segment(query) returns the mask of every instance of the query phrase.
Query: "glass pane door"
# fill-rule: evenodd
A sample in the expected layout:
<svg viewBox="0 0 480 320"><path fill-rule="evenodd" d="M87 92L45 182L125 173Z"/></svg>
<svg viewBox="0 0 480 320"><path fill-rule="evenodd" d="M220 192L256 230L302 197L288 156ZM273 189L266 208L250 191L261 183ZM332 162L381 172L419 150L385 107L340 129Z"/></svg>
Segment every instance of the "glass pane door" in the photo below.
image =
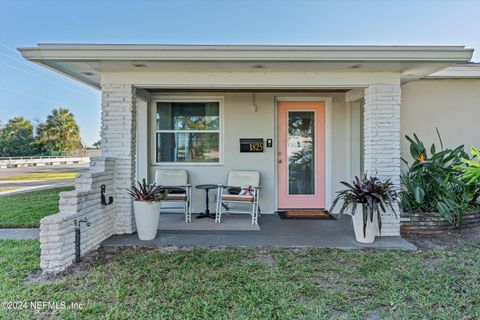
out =
<svg viewBox="0 0 480 320"><path fill-rule="evenodd" d="M315 144L315 111L288 111L287 146L288 176L288 195L311 195L315 194L315 159L314 152Z"/></svg>
<svg viewBox="0 0 480 320"><path fill-rule="evenodd" d="M277 167L278 187L278 209L292 209L296 208L307 209L325 208L325 145L324 141L325 107L324 103L319 101L278 101L277 126Z"/></svg>

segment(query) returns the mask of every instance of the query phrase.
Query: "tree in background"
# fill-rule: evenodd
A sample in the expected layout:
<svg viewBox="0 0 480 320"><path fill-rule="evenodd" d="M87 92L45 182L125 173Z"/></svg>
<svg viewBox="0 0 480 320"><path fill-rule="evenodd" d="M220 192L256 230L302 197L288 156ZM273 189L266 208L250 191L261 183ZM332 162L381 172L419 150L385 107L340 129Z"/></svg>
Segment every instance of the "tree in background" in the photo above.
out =
<svg viewBox="0 0 480 320"><path fill-rule="evenodd" d="M45 123L40 123L37 128L36 133L36 140L37 150L42 152L61 151L68 151L75 150L82 147L79 128L74 118L74 116L68 109L62 108L53 109L50 115L48 115Z"/></svg>
<svg viewBox="0 0 480 320"><path fill-rule="evenodd" d="M9 120L0 130L0 156L24 156L32 154L34 144L33 131L33 127L30 121L27 120L22 117L16 117Z"/></svg>

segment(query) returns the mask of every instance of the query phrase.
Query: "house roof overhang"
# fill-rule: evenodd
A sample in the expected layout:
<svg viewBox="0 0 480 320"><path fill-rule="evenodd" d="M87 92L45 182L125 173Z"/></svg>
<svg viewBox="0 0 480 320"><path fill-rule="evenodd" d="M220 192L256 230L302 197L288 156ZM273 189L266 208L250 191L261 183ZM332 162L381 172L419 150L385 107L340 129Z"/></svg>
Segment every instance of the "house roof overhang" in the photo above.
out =
<svg viewBox="0 0 480 320"><path fill-rule="evenodd" d="M36 48L18 48L25 59L39 64L96 88L100 88L101 72L168 71L311 71L388 72L399 72L402 83L422 78L455 64L469 62L474 50L459 46L339 46L317 45L148 45L126 44L38 44Z"/></svg>
<svg viewBox="0 0 480 320"><path fill-rule="evenodd" d="M425 79L480 79L480 63L465 63L463 64L458 64L441 70L425 77Z"/></svg>

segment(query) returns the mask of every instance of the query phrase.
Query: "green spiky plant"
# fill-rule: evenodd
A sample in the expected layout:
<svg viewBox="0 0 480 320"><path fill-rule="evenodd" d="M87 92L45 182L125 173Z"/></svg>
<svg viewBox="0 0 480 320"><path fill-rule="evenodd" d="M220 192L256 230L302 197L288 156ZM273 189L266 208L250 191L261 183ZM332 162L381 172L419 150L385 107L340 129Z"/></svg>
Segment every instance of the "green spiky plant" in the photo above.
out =
<svg viewBox="0 0 480 320"><path fill-rule="evenodd" d="M127 189L127 192L132 196L135 201L141 201L150 202L159 201L166 198L167 194L167 190L165 190L162 186L158 186L154 183L149 185L144 178L142 181L143 182L137 181L138 187L132 185L130 189Z"/></svg>
<svg viewBox="0 0 480 320"><path fill-rule="evenodd" d="M429 152L423 143L415 133L412 138L406 135L406 139L410 142L410 154L413 159L411 165L405 159L401 159L409 168L401 173L402 188L401 195L401 206L404 211L411 212L438 212L450 223L455 227L461 227L462 221L463 213L469 209L469 203L471 199L472 188L463 181L462 172L458 167L464 160L468 160L468 156L464 151L464 146L460 145L454 149L445 149L438 129L436 129L440 145L440 150L432 143Z"/></svg>
<svg viewBox="0 0 480 320"><path fill-rule="evenodd" d="M356 214L358 206L361 206L363 217L363 230L364 238L366 235L366 228L368 220L372 223L376 212L380 234L382 226L381 213L386 211L388 207L396 214L393 204L397 201L397 193L393 184L390 179L383 181L374 176L368 176L365 174L360 178L356 176L354 180L351 184L344 181L340 182L347 188L336 193L337 195L330 209L330 213L340 200L343 203L339 213L344 215L347 210L352 216Z"/></svg>
<svg viewBox="0 0 480 320"><path fill-rule="evenodd" d="M463 177L467 184L474 187L474 189L472 198L470 202L471 205L480 205L480 152L476 148L472 147L471 152L473 159L463 159L461 160L463 164L456 167L463 172Z"/></svg>

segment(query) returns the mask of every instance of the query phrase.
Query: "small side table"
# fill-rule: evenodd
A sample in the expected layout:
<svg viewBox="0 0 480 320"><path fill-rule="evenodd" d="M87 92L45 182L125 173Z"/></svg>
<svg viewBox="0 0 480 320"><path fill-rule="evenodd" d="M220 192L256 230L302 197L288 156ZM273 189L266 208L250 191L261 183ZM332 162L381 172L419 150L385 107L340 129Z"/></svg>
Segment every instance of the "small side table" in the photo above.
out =
<svg viewBox="0 0 480 320"><path fill-rule="evenodd" d="M198 185L194 188L198 189L202 189L206 191L206 206L205 213L203 213L197 216L196 218L198 219L208 217L214 219L215 217L215 215L214 214L210 214L209 205L209 190L217 189L218 187L218 185L212 184L201 184L203 185Z"/></svg>

